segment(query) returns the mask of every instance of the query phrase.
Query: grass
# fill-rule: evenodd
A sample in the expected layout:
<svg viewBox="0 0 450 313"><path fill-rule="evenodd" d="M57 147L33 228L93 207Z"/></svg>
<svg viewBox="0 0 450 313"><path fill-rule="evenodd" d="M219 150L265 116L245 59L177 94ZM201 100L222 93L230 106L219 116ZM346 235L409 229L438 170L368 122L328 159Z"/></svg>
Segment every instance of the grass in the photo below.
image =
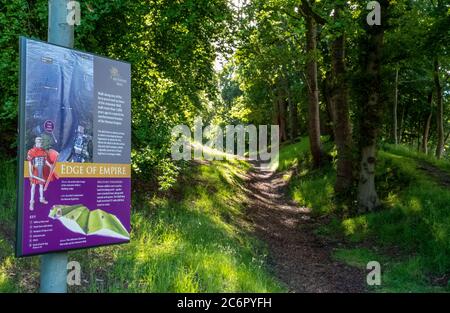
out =
<svg viewBox="0 0 450 313"><path fill-rule="evenodd" d="M321 215L330 213L334 211L333 197L333 189L335 178L335 173L332 169L332 165L326 165L325 168L318 170L311 169L310 164L311 161L308 138L302 138L299 142L282 147L280 150L279 164L278 171L285 171L291 169L295 169L295 175L289 176L290 182L290 192L291 196L296 202L313 209L312 215ZM331 155L335 154L334 148L327 138L322 138L323 146Z"/></svg>
<svg viewBox="0 0 450 313"><path fill-rule="evenodd" d="M275 159L271 161L270 168L272 170L284 171L297 166L299 161L308 158L309 147L309 143L307 139L302 139L300 142L281 147L279 153L278 164Z"/></svg>
<svg viewBox="0 0 450 313"><path fill-rule="evenodd" d="M425 154L421 152L414 148L407 146L403 145L383 144L383 150L388 151L394 154L405 157L410 158L414 158L415 160L419 160L424 161L433 165L441 169L442 170L450 173L450 161L447 159L436 159L433 154Z"/></svg>
<svg viewBox="0 0 450 313"><path fill-rule="evenodd" d="M380 263L381 268L381 285L370 287L371 291L376 292L427 292L446 292L445 288L430 285L429 281L423 273L424 265L420 258L412 257L405 257L403 261L396 261L384 255L367 248L355 248L351 249L339 249L335 251L333 257L337 260L358 268L365 270L368 263L372 261L376 261Z"/></svg>
<svg viewBox="0 0 450 313"><path fill-rule="evenodd" d="M245 196L241 175L247 171L248 165L242 161L232 160L195 165L185 174L175 190L173 197L139 197L140 203L133 203L131 244L70 252L70 260L80 262L82 271L82 285L70 287L70 292L280 292L285 291L273 277L266 266L267 248L248 233L252 230L243 220ZM35 292L38 287L38 257L15 259L13 255L13 237L0 232L0 292ZM2 189L0 199L3 209L0 221L0 228L8 228L8 233L12 232L14 205L5 199L11 199L10 192L15 193L15 188L9 188L8 192ZM12 181L14 175L11 170L12 166L3 164L9 170L3 180Z"/></svg>
<svg viewBox="0 0 450 313"><path fill-rule="evenodd" d="M300 154L292 154L293 147L285 147L288 152L280 151L280 163L297 165L296 174L290 180L290 196L301 205L310 206L313 215L319 216L330 215L330 222L317 229L318 235L345 241L351 248L336 251L334 258L359 267L371 260L382 262L383 278L382 286L373 290L383 292L450 292L450 285L447 281L450 273L450 212L448 204L450 203L450 190L442 186L426 173L418 169L419 162L428 162L445 172L450 169L450 162L433 160L429 157L403 147L397 147L386 145L379 151L376 178L377 189L383 204L383 209L379 211L352 217L342 218L333 202L333 187L335 179L335 169L333 164L318 170L311 170L308 161L301 158L309 148L307 144L296 144ZM288 156L290 160L281 160Z"/></svg>

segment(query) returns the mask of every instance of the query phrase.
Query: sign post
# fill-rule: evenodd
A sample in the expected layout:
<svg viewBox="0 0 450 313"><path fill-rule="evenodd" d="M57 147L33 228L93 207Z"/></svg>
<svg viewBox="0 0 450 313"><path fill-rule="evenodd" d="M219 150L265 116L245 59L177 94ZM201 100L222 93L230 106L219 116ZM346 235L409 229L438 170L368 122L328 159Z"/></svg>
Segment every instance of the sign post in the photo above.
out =
<svg viewBox="0 0 450 313"><path fill-rule="evenodd" d="M67 274L68 252L58 252L44 255L41 256L40 281L40 293L67 293ZM54 44L71 48L74 46L74 26L69 24L67 21L69 0L48 0L48 42Z"/></svg>
<svg viewBox="0 0 450 313"><path fill-rule="evenodd" d="M41 256L40 279L40 293L67 293L67 272L68 256L68 252L60 252L47 254Z"/></svg>

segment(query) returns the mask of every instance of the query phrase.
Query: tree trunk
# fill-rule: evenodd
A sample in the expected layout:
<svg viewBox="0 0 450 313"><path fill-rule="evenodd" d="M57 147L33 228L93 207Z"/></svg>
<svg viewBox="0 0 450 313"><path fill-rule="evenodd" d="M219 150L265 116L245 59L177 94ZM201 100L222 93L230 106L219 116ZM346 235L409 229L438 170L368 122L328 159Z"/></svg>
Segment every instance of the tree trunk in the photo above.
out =
<svg viewBox="0 0 450 313"><path fill-rule="evenodd" d="M320 128L319 105L319 98L317 74L316 48L317 44L317 24L312 16L307 15L305 18L306 20L306 33L307 41L306 45L307 59L306 65L307 83L309 111L309 136L311 153L313 158L313 163L315 167L320 167L322 160L322 152L320 138Z"/></svg>
<svg viewBox="0 0 450 313"><path fill-rule="evenodd" d="M287 102L288 113L289 123L289 140L294 141L298 134L298 121L297 117L298 113L297 111L297 107L293 101L292 100L291 94L288 81L287 79L283 79L283 82L285 94Z"/></svg>
<svg viewBox="0 0 450 313"><path fill-rule="evenodd" d="M449 131L445 137L444 142L444 146L446 144L450 136L450 132Z"/></svg>
<svg viewBox="0 0 450 313"><path fill-rule="evenodd" d="M402 113L400 121L400 125L398 138L398 142L401 143L403 138L404 130L404 123L405 115L407 115L407 110L408 106L403 106L402 111Z"/></svg>
<svg viewBox="0 0 450 313"><path fill-rule="evenodd" d="M273 101L272 105L273 111L272 121L273 125L279 125L279 111L278 98L277 91L275 88L273 96ZM281 136L279 132L279 142L281 142Z"/></svg>
<svg viewBox="0 0 450 313"><path fill-rule="evenodd" d="M398 66L396 70L395 87L394 103L393 114L393 128L394 142L396 146L398 143L398 119L397 115L398 109L398 86L399 74L399 70Z"/></svg>
<svg viewBox="0 0 450 313"><path fill-rule="evenodd" d="M424 129L422 141L421 150L423 153L428 154L428 142L431 124L433 112L432 111L432 103L433 95L431 91L428 97L428 103L430 108L430 112L426 121Z"/></svg>
<svg viewBox="0 0 450 313"><path fill-rule="evenodd" d="M335 141L337 149L337 175L335 185L335 190L336 194L341 194L349 191L353 183L352 141L351 127L349 115L348 96L348 89L346 79L345 56L345 37L342 32L332 43L332 85L331 100L332 110L334 117L333 125L334 127ZM339 20L340 7L338 4L335 9L335 19Z"/></svg>
<svg viewBox="0 0 450 313"><path fill-rule="evenodd" d="M381 123L383 111L380 99L381 91L381 62L384 33L384 28L387 10L389 4L388 0L380 0L382 11L383 22L381 26L373 26L365 25L366 29L366 38L360 49L367 52L363 60L364 78L364 82L365 90L363 94L363 99L360 119L360 132L361 138L360 143L361 153L360 172L358 188L358 204L361 212L372 211L380 205L380 201L376 190L375 181L375 174L377 145L378 135Z"/></svg>
<svg viewBox="0 0 450 313"><path fill-rule="evenodd" d="M293 142L294 141L298 135L298 119L297 117L298 113L296 104L293 102L290 93L288 95L288 100L290 124L290 138Z"/></svg>
<svg viewBox="0 0 450 313"><path fill-rule="evenodd" d="M442 87L440 82L439 73L439 61L437 56L434 61L434 78L436 94L437 116L437 139L436 156L439 160L442 156L444 145L444 138L443 115L443 110L442 91Z"/></svg>
<svg viewBox="0 0 450 313"><path fill-rule="evenodd" d="M376 189L375 182L376 149L376 144L366 145L366 146L362 148L361 153L361 161L360 178L358 188L358 202L361 212L372 211L381 205Z"/></svg>
<svg viewBox="0 0 450 313"><path fill-rule="evenodd" d="M335 140L335 130L334 123L335 119L335 114L333 106L331 102L332 90L332 80L331 71L328 71L326 74L324 79L321 85L321 92L323 95L326 106L326 117L327 119L324 126L325 132L330 135L330 140L334 142ZM331 60L328 62L331 63Z"/></svg>
<svg viewBox="0 0 450 313"><path fill-rule="evenodd" d="M281 93L280 94L278 98L279 114L278 119L278 123L280 131L280 136L281 142L283 142L287 141L286 121L286 101L283 97Z"/></svg>

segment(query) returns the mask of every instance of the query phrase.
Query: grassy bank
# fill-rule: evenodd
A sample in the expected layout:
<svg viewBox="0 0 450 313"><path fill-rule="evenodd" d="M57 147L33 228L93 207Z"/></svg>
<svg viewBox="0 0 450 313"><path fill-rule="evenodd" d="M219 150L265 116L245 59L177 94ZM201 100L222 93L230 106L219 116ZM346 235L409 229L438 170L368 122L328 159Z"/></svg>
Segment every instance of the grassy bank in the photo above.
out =
<svg viewBox="0 0 450 313"><path fill-rule="evenodd" d="M80 262L82 271L82 285L71 287L70 292L277 292L283 290L266 269L266 247L249 235L250 229L243 218L245 197L241 176L249 169L245 162L229 161L193 165L183 176L170 196L139 197L139 203L135 202L133 206L131 243L126 245L71 252L69 260ZM38 287L38 273L39 259L35 257L17 260L13 257L14 223L14 197L15 191L13 165L2 162L1 169L2 181L12 182L1 186L0 195L0 292L35 292Z"/></svg>
<svg viewBox="0 0 450 313"><path fill-rule="evenodd" d="M296 175L292 176L290 183L290 196L300 204L312 208L314 216L328 216L328 222L316 231L319 235L343 242L345 247L336 251L334 258L365 269L366 265L369 261L380 261L382 268L382 285L373 290L384 292L407 292L450 291L448 280L450 272L450 213L448 209L450 201L450 189L446 186L442 186L437 180L419 167L424 161L446 174L450 166L447 161L435 161L426 156L411 151L403 147L384 146L378 157L376 181L380 196L383 202L383 208L378 212L343 218L333 202L333 187L335 179L335 168L333 164L318 170L311 170L308 161L305 157L309 148L307 139L305 138L299 143L283 148L280 153L280 164L289 164L296 165ZM326 144L326 149L332 153L332 147Z"/></svg>

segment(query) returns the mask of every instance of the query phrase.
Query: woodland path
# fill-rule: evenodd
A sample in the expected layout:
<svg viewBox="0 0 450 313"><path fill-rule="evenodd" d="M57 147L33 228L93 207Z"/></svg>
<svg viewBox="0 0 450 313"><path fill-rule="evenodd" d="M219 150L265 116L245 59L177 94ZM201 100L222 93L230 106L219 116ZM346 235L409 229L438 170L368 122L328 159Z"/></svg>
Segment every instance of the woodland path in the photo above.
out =
<svg viewBox="0 0 450 313"><path fill-rule="evenodd" d="M281 173L265 170L259 166L259 162L254 162L248 177L247 184L249 203L247 209L247 217L254 227L256 236L268 245L269 253L269 264L279 280L285 284L289 292L366 292L365 284L366 278L366 272L331 259L331 255L334 244L327 242L317 237L313 232L317 225L316 221L310 217L310 209L299 206L287 197L287 182L282 176L286 173Z"/></svg>
<svg viewBox="0 0 450 313"><path fill-rule="evenodd" d="M423 171L424 172L437 183L441 186L445 188L450 188L450 174L439 168L427 162L423 161L418 161L418 165L417 167L418 169Z"/></svg>

